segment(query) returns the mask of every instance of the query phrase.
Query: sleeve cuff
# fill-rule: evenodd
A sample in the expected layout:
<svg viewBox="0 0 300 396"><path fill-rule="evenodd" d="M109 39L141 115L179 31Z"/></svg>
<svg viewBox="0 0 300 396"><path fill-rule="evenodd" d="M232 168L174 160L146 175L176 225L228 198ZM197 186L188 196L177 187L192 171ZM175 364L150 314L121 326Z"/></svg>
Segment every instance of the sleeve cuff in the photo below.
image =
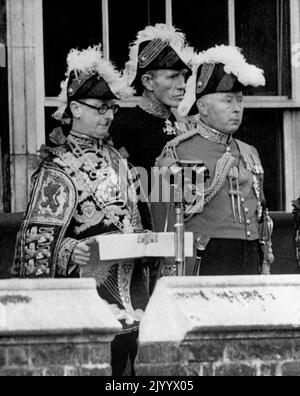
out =
<svg viewBox="0 0 300 396"><path fill-rule="evenodd" d="M74 250L79 242L80 241L70 238L66 238L63 242L59 250L58 259L58 263L56 271L58 276L64 277L68 277L75 272L78 268L79 267L73 264L72 263L71 258Z"/></svg>

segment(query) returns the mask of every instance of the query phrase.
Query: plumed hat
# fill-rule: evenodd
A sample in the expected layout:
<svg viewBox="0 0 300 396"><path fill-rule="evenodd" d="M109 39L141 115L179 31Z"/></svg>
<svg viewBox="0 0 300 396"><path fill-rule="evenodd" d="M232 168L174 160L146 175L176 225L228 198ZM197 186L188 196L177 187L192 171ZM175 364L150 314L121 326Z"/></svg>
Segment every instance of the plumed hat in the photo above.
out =
<svg viewBox="0 0 300 396"><path fill-rule="evenodd" d="M141 95L144 89L140 78L148 71L167 69L179 71L185 69L191 70L189 65L194 53L192 48L188 46L184 34L180 32L173 27L165 24L157 24L154 26L149 26L137 34L137 38L135 42L130 45L130 58L125 67L125 73L130 83L137 91L138 95Z"/></svg>
<svg viewBox="0 0 300 396"><path fill-rule="evenodd" d="M60 106L53 116L56 119L67 123L71 119L70 104L73 100L86 99L99 99L104 100L121 99L134 95L134 90L128 85L128 81L121 73L117 71L112 63L104 59L101 49L101 45L97 45L81 51L73 48L68 55L67 60L67 64L68 68L66 74L66 79L61 84L61 93L58 98L60 102Z"/></svg>
<svg viewBox="0 0 300 396"><path fill-rule="evenodd" d="M196 101L201 97L208 94L226 92L236 92L243 91L248 87L254 87L265 86L266 82L263 71L255 66L247 63L239 48L230 46L221 45L210 49L194 57L193 62L193 76L189 79L185 97L179 108L179 112L181 116L192 115L198 112Z"/></svg>

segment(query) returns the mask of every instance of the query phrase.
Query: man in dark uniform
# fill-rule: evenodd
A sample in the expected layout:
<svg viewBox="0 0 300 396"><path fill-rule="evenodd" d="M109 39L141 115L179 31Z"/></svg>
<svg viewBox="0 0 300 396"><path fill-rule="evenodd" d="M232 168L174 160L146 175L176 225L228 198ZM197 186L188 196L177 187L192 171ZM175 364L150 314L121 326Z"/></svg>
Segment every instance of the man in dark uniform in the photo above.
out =
<svg viewBox="0 0 300 396"><path fill-rule="evenodd" d="M176 119L170 109L178 107L184 96L186 87L186 82L191 73L188 64L192 58L193 50L186 45L185 35L164 24L158 24L146 28L138 33L137 39L130 48L130 60L126 65L125 72L131 84L136 90L137 96L143 96L137 107L128 111L114 121L110 129L110 133L113 139L114 147L119 150L120 154L139 169L145 194L149 197L153 184L154 177L152 170L158 157L168 141L177 136ZM155 231L160 232L164 231L164 220L166 212L166 207L161 201L158 195L156 201L150 203L151 212ZM150 290L153 290L156 279L158 263L150 265L151 277Z"/></svg>
<svg viewBox="0 0 300 396"><path fill-rule="evenodd" d="M199 273L206 276L221 275L252 275L262 273L269 273L269 265L273 260L270 238L266 238L267 230L271 232L272 225L268 215L263 213L264 202L263 183L264 171L256 149L234 138L242 122L244 109L243 94L244 89L249 86L257 87L265 84L263 71L247 63L239 50L235 47L220 46L211 49L195 58L194 74L189 81L186 96L179 109L182 116L198 113L198 119L193 130L176 138L168 144L160 160L160 165L166 160L180 162L184 161L192 162L201 160L209 170L210 178L205 184L203 196L197 197L199 210L193 211L190 207L186 219L186 230L194 232L195 244L195 253L203 257ZM260 236L265 247L263 265L261 261ZM262 224L268 228L260 230L259 224L265 216L265 220ZM192 274L192 263L188 263L188 273Z"/></svg>
<svg viewBox="0 0 300 396"><path fill-rule="evenodd" d="M67 79L62 83L61 106L55 115L58 120L71 123L70 135L56 148L44 148L45 159L40 168L34 176L32 193L24 221L18 236L15 259L12 269L12 276L27 278L79 277L81 274L95 277L99 294L122 325L122 330L112 344L112 361L113 375L121 376L129 360L133 365L137 350L137 340L139 324L149 299L147 271L142 262L133 260L110 262L103 261L95 263L97 270L93 272L91 259L96 236L102 234L143 232L138 206L134 175L116 150L106 143L109 127L118 108L115 100L132 95L132 90L127 84L127 80L108 62L103 59L100 47L96 46L83 51L73 50L69 53Z"/></svg>
<svg viewBox="0 0 300 396"><path fill-rule="evenodd" d="M135 166L146 170L149 178L148 192L151 187L150 179L151 170L167 142L173 139L178 134L175 125L176 120L171 110L178 107L184 96L186 87L186 82L191 72L187 63L191 58L192 50L186 44L184 34L177 32L175 28L162 24L154 26L149 26L144 30L138 33L136 42L132 46L130 52L130 59L126 66L125 72L136 91L137 95L143 97L137 107L128 111L114 121L110 129L115 148Z"/></svg>

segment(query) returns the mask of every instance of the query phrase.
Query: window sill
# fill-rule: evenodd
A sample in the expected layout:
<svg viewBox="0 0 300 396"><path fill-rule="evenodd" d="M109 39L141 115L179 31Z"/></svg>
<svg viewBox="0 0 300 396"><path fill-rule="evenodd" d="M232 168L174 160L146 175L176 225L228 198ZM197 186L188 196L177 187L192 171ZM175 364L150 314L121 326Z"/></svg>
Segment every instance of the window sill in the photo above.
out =
<svg viewBox="0 0 300 396"><path fill-rule="evenodd" d="M245 107L248 108L258 109L263 108L300 108L300 102L287 98L289 97L269 96L245 96ZM126 100L119 101L122 108L132 108L136 106L140 101L140 97L133 97ZM59 107L59 101L54 97L45 97L45 107Z"/></svg>

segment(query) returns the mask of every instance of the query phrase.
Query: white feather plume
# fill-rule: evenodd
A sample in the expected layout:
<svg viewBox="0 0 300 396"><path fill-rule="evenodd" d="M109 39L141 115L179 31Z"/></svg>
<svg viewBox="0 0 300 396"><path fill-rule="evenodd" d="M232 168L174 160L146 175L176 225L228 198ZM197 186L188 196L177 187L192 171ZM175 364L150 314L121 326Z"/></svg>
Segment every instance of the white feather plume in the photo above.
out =
<svg viewBox="0 0 300 396"><path fill-rule="evenodd" d="M180 104L178 108L178 114L182 117L186 117L189 113L192 107L196 101L196 94L197 76L198 66L194 63L194 64L192 68L192 74L188 81L187 80L186 92L184 98Z"/></svg>
<svg viewBox="0 0 300 396"><path fill-rule="evenodd" d="M196 60L199 65L205 63L221 63L225 65L224 69L227 74L231 74L235 75L240 83L246 86L250 86L254 87L265 86L266 82L264 75L264 71L253 65L248 64L245 58L241 53L241 49L237 47L221 45L212 48L200 54Z"/></svg>
<svg viewBox="0 0 300 396"><path fill-rule="evenodd" d="M160 39L163 41L168 43L177 53L184 62L189 65L193 55L193 48L188 46L186 40L185 34L176 29L174 26L170 26L166 24L157 24L154 26L148 26L142 31L138 32L136 40L130 45L129 61L126 64L124 72L130 84L132 83L136 76L138 65L138 58L139 48L140 44L146 41L151 41L155 39Z"/></svg>
<svg viewBox="0 0 300 396"><path fill-rule="evenodd" d="M193 69L193 73L188 82L186 92L184 99L180 105L178 111L181 117L187 116L196 99L196 89L198 68L203 64L208 63L220 63L224 64L224 70L227 74L231 74L235 75L240 83L245 86L250 86L254 87L265 86L266 82L263 70L253 65L248 64L245 58L238 47L221 45L209 49L194 56L192 60Z"/></svg>
<svg viewBox="0 0 300 396"><path fill-rule="evenodd" d="M112 63L104 59L101 49L101 44L96 46L90 47L81 51L77 49L72 49L68 55L67 60L67 65L66 80L61 83L61 92L58 98L60 105L53 117L61 121L67 104L67 90L68 80L71 72L74 71L76 75L76 78L80 79L93 74L97 74L104 79L109 86L111 90L118 98L123 99L134 95L134 90L128 83L127 79L123 74L118 71Z"/></svg>

